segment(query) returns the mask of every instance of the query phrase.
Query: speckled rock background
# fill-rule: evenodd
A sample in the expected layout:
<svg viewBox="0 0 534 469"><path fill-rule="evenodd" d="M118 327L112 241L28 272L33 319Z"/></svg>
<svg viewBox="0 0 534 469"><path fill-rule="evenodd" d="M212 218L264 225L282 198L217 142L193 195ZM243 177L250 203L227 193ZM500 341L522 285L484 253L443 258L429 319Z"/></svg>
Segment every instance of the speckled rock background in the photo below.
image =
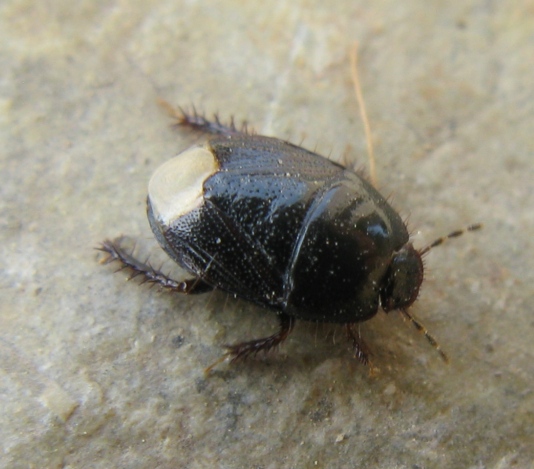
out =
<svg viewBox="0 0 534 469"><path fill-rule="evenodd" d="M0 366L0 467L5 468L213 468L531 468L534 460L534 291L534 1L387 1L279 1L53 1L4 0L0 6L0 118L1 122L0 183ZM447 367L429 345L394 313L381 314L360 328L373 352L374 373L355 362L340 327L300 323L280 352L236 366L221 364L208 379L202 370L218 358L225 343L261 336L277 328L274 316L220 293L194 297L174 296L136 285L98 263L99 255L92 248L105 238L126 234L137 240L137 249L179 276L153 242L144 212L147 181L155 167L199 139L172 128L168 115L156 104L159 99L248 120L257 131L290 140L360 167L367 165L364 135L350 79L348 53L354 40L360 43L360 73L375 140L380 188L408 220L417 247L468 223L483 221L485 228L435 250L425 259L428 271L420 299L413 309L452 357Z"/></svg>

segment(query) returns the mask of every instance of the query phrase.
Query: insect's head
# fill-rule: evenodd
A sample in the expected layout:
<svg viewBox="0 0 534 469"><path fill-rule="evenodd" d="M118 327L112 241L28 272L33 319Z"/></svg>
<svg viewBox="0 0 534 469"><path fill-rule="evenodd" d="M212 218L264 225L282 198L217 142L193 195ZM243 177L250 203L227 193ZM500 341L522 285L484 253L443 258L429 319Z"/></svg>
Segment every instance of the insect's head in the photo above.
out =
<svg viewBox="0 0 534 469"><path fill-rule="evenodd" d="M440 245L448 239L455 238L468 231L474 231L481 228L482 224L474 224L463 230L458 230L436 240L421 250L416 250L410 242L405 245L393 255L380 294L381 308L386 312L397 310L416 327L419 331L423 333L429 342L438 352L444 361L448 363L448 358L432 335L428 331L408 310L418 297L419 291L424 275L423 256L435 247Z"/></svg>
<svg viewBox="0 0 534 469"><path fill-rule="evenodd" d="M421 253L415 249L410 242L393 255L389 268L386 275L384 284L380 292L380 297L382 309L386 312L393 310L405 309L412 305L418 297L420 286L423 280L424 270Z"/></svg>
<svg viewBox="0 0 534 469"><path fill-rule="evenodd" d="M394 310L405 310L414 303L418 296L420 287L424 276L424 268L422 258L432 249L444 243L446 240L458 237L466 232L480 229L482 224L473 224L464 229L454 231L443 237L438 238L427 246L417 251L410 242L405 245L392 256L391 262L382 287L380 293L380 298L382 309L386 312Z"/></svg>

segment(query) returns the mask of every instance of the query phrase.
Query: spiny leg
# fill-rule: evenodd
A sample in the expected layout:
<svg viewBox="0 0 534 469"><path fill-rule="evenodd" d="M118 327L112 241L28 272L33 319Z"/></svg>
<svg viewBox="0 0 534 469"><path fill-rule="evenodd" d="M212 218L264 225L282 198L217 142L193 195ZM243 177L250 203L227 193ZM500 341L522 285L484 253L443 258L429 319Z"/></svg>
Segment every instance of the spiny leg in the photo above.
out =
<svg viewBox="0 0 534 469"><path fill-rule="evenodd" d="M117 261L121 264L118 270L130 269L132 273L129 278L130 280L139 276L143 277L141 283L145 283L156 284L163 288L170 291L187 294L194 294L206 292L212 290L212 287L208 285L198 278L179 281L173 279L153 268L148 262L144 262L137 259L129 252L120 246L120 239L112 241L106 240L96 249L108 254L101 262L106 264Z"/></svg>
<svg viewBox="0 0 534 469"><path fill-rule="evenodd" d="M226 125L222 123L218 115L214 114L212 121L202 114L198 112L193 105L190 112L181 107L175 108L165 101L160 100L160 103L176 121L178 126L187 127L200 132L216 135L246 135L250 133L246 122L242 123L240 130L235 124L233 117L230 119L230 123Z"/></svg>
<svg viewBox="0 0 534 469"><path fill-rule="evenodd" d="M291 332L293 328L295 320L290 316L281 312L278 316L280 324L280 328L278 332L268 337L226 346L227 352L203 371L208 376L216 366L224 361L230 356L233 363L237 360L246 358L252 354L256 355L259 351L267 352L274 347L275 347L285 340Z"/></svg>
<svg viewBox="0 0 534 469"><path fill-rule="evenodd" d="M271 336L226 346L227 351L227 355L232 357L232 361L243 359L251 355L256 355L259 351L267 352L281 343L288 337L292 330L295 322L294 318L284 313L280 313L278 316L279 322L279 331Z"/></svg>
<svg viewBox="0 0 534 469"><path fill-rule="evenodd" d="M354 324L350 323L346 323L346 328L348 335L352 342L354 355L361 363L365 365L369 364L369 359L370 351L368 347L358 333L356 333L353 329Z"/></svg>
<svg viewBox="0 0 534 469"><path fill-rule="evenodd" d="M421 323L412 315L408 311L404 309L399 309L400 313L413 324L416 329L420 332L424 334L429 343L436 349L445 363L449 363L449 359L445 352L441 348L437 341Z"/></svg>

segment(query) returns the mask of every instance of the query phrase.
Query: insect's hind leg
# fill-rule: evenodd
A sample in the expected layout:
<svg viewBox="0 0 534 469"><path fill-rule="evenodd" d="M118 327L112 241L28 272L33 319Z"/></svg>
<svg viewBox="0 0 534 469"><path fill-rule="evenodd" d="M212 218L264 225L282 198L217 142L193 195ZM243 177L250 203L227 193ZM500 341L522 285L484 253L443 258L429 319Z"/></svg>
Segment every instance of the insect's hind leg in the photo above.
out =
<svg viewBox="0 0 534 469"><path fill-rule="evenodd" d="M214 114L212 121L203 114L198 112L194 106L191 106L191 110L187 110L181 107L175 108L165 101L160 100L160 103L176 121L177 126L186 127L197 131L214 135L246 135L250 133L247 123L243 122L239 129L231 117L229 124L223 124L217 114Z"/></svg>
<svg viewBox="0 0 534 469"><path fill-rule="evenodd" d="M120 245L120 238L116 240L106 240L99 245L96 249L108 254L101 262L105 264L117 261L121 264L118 270L127 269L131 271L130 279L142 276L142 283L156 284L167 290L179 293L188 294L194 294L203 293L214 289L205 283L200 278L188 279L181 281L177 281L173 279L154 268L146 261L141 261L135 258L132 253L126 250Z"/></svg>

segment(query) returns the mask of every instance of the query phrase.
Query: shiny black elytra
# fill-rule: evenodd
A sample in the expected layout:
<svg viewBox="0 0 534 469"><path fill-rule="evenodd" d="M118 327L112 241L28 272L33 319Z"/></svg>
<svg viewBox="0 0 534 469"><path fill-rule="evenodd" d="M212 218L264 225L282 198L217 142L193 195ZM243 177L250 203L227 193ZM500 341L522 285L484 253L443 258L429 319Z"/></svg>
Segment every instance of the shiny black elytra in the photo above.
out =
<svg viewBox="0 0 534 469"><path fill-rule="evenodd" d="M233 125L223 126L217 118L212 122L195 113L180 112L178 124L213 135L204 145L188 149L159 168L150 181L147 208L149 222L156 239L169 256L192 275L190 280L176 281L135 258L121 247L119 241L106 241L98 248L108 254L105 262L120 261L122 267L132 269L132 276L142 275L145 280L176 292L190 294L219 289L276 312L280 322L280 330L271 336L228 346L228 354L235 359L270 350L282 342L292 330L295 319L345 324L357 358L364 363L368 362L368 349L352 326L374 316L380 307L386 312L397 309L422 332L446 361L446 356L429 333L406 309L416 301L424 273L422 255L446 239L462 234L463 230L454 232L419 251L412 246L406 226L398 214L375 188L359 175L319 155L281 140L240 131ZM467 230L477 230L480 225L471 225Z"/></svg>

